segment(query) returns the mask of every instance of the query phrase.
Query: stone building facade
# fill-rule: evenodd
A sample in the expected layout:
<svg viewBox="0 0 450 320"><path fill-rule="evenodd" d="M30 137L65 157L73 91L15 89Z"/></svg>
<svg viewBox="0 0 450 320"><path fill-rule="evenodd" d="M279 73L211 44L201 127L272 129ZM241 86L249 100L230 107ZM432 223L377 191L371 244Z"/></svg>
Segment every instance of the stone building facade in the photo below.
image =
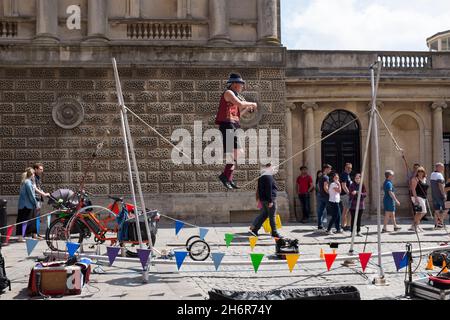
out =
<svg viewBox="0 0 450 320"><path fill-rule="evenodd" d="M84 171L88 170L86 189L97 195L95 203L107 204L107 194L124 195L129 193L127 172L120 129L120 119L111 61L114 56L118 63L126 105L168 139L176 128L192 129L194 121L203 121L204 129L213 128L218 101L230 72L239 72L247 81L245 97L260 104L259 112L245 124L254 128L280 129L280 156L283 161L310 145L340 121L360 116L355 129L335 140L320 144L284 164L276 177L280 187L279 210L284 219L292 217L296 206L295 179L300 165L304 163L314 172L323 160L333 160L333 146L350 150L359 168L368 125L367 111L370 98L369 65L378 59L383 59L385 67L380 92L380 111L393 129L411 162L421 162L431 169L431 164L445 156L442 146L450 130L450 111L447 107L450 69L450 53L337 52L333 51L290 51L280 45L280 0L80 0L74 8L71 0L1 0L0 5L0 197L8 199L9 219L14 220L21 172L29 164L41 160L45 165L44 183L48 191L65 186L76 189ZM255 213L254 182L239 192L225 192L217 178L222 166L173 165L170 158L172 148L133 116L129 116L144 190L148 205L176 218L200 224L250 221ZM381 167L397 170L399 180L403 181L402 164L395 153L386 131L381 128ZM237 182L244 185L259 175L259 165L241 165L236 173ZM89 167L92 153L104 137L106 142L93 167ZM403 201L406 196L405 184L399 183ZM368 185L374 175L370 169Z"/></svg>

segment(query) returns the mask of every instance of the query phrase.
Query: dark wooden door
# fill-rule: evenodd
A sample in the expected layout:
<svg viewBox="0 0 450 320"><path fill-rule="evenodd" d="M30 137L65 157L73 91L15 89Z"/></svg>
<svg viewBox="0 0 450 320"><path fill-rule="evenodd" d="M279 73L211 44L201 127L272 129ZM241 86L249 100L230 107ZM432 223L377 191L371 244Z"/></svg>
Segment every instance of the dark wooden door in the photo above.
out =
<svg viewBox="0 0 450 320"><path fill-rule="evenodd" d="M360 172L361 168L360 159L360 150L359 135L339 135L339 134L326 139L322 144L322 163L327 163L332 165L333 169L340 173L343 172L344 167L345 163L352 163L353 167L353 173ZM328 135L325 132L324 135Z"/></svg>

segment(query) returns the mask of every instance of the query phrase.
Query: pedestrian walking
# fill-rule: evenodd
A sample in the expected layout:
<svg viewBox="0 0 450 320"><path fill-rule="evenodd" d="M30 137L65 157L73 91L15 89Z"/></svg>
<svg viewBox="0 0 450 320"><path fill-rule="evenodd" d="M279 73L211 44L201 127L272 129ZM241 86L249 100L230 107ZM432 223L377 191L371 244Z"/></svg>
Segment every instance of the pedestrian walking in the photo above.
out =
<svg viewBox="0 0 450 320"><path fill-rule="evenodd" d="M339 202L340 204L340 195L342 190L339 178L339 174L335 173L332 176L332 181L328 188L329 192L329 200L328 206L329 214L331 215L331 219L328 226L327 230L327 234L334 234L331 229L334 223L336 229L336 233L343 233L340 222L341 222L341 212Z"/></svg>
<svg viewBox="0 0 450 320"><path fill-rule="evenodd" d="M416 176L411 180L411 192L412 196L411 199L414 205L414 217L412 225L409 230L412 231L423 232L419 225L422 219L427 213L427 192L429 188L429 184L427 182L427 176L426 171L424 167L419 167L416 172Z"/></svg>
<svg viewBox="0 0 450 320"><path fill-rule="evenodd" d="M395 213L396 211L396 205L400 207L400 203L397 198L395 194L395 189L392 181L395 173L391 170L387 170L385 173L385 181L383 186L384 194L383 203L385 212L384 225L382 231L383 233L388 232L387 225L392 219L394 227L394 231L398 231L402 228L397 225Z"/></svg>
<svg viewBox="0 0 450 320"><path fill-rule="evenodd" d="M36 208L37 204L34 182L34 177L35 173L33 168L30 167L25 169L25 171L22 175L21 183L20 187L19 196L18 213L16 221L16 235L19 242L24 242L23 235L22 237L24 221L31 219L33 210ZM27 229L25 235L30 235L32 230Z"/></svg>
<svg viewBox="0 0 450 320"><path fill-rule="evenodd" d="M302 218L301 223L307 223L309 222L311 207L310 205L311 201L311 193L314 189L314 186L312 178L308 173L308 169L305 165L300 168L301 174L297 178L296 182L297 186L298 195L302 210Z"/></svg>
<svg viewBox="0 0 450 320"><path fill-rule="evenodd" d="M435 163L435 171L431 174L430 179L431 190L433 202L434 215L435 219L435 229L440 229L444 228L444 216L446 195L445 190L444 168L445 168L443 163Z"/></svg>
<svg viewBox="0 0 450 320"><path fill-rule="evenodd" d="M358 195L360 187L361 179L361 174L359 173L355 175L354 181L351 185L349 189L350 206L351 222L351 232L353 233L354 224L356 213ZM358 214L356 224L357 222L357 236L360 237L362 236L360 232L361 230L361 221L365 208L365 200L367 196L367 191L365 186L363 183L362 187L360 201Z"/></svg>
<svg viewBox="0 0 450 320"><path fill-rule="evenodd" d="M250 233L255 236L258 236L258 232L267 218L269 218L269 222L271 227L271 237L281 238L282 236L278 233L276 225L276 213L277 207L276 200L278 187L274 178L273 179L274 170L271 164L267 164L261 171L261 176L258 180L258 198L261 203L262 207L262 211L255 219L250 229Z"/></svg>

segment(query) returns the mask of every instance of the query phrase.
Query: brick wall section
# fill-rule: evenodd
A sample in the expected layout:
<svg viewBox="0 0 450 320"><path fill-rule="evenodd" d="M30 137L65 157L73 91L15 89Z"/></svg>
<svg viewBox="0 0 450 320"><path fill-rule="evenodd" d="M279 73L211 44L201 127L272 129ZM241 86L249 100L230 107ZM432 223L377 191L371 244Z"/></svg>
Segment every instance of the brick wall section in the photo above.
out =
<svg viewBox="0 0 450 320"><path fill-rule="evenodd" d="M85 69L75 68L4 68L0 73L0 196L16 195L20 181L20 172L35 161L43 161L46 170L44 180L47 191L66 186L74 188L80 180L83 171L88 168L90 157L107 129L111 132L104 147L86 179L87 187L91 192L99 194L121 194L129 192L127 167L125 161L118 109L112 70L96 68ZM266 112L262 118L259 128L280 128L282 155L284 151L285 128L284 123L285 76L283 69L268 69L248 68L231 70L220 68L136 68L119 69L127 106L169 139L173 129L186 128L192 132L193 121L202 120L204 129L216 128L214 121L219 99L230 71L239 72L248 82L246 97L259 102ZM134 117L129 115L143 185L145 193L200 193L225 191L217 179L222 166L205 166L175 165L170 161L171 147ZM51 115L53 105L59 97L73 97L81 102L85 110L85 119L77 129L64 130L54 125ZM236 178L241 185L257 176L259 167L254 165L243 165L236 172ZM283 168L278 176L280 186L283 191L285 173ZM254 183L245 189L254 190Z"/></svg>

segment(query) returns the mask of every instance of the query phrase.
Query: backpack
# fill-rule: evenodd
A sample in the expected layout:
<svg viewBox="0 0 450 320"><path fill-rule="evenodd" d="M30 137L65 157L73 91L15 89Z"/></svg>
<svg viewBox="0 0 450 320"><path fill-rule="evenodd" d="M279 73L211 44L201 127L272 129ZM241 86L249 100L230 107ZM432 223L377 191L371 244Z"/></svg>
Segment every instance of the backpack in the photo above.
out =
<svg viewBox="0 0 450 320"><path fill-rule="evenodd" d="M11 284L10 280L6 277L5 265L5 261L0 251L0 294L3 293L4 290L9 287L9 291L11 291Z"/></svg>

